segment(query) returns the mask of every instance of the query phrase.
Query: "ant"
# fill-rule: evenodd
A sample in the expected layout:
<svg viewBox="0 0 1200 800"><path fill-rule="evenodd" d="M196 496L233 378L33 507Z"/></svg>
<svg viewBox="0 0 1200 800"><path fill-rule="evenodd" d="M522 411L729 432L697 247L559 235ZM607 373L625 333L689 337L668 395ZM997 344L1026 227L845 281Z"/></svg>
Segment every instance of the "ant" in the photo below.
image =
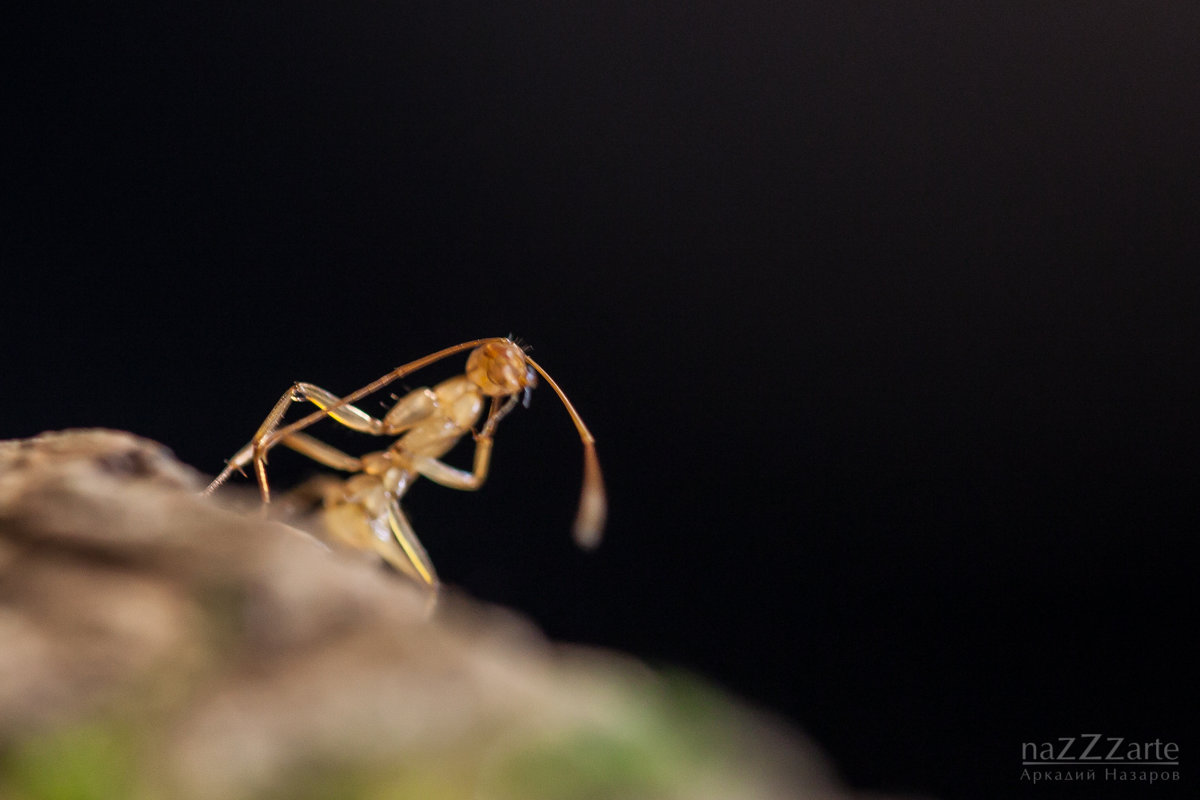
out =
<svg viewBox="0 0 1200 800"><path fill-rule="evenodd" d="M313 384L297 382L280 398L248 444L236 453L203 493L209 496L237 470L252 462L264 505L271 501L265 466L269 450L281 444L331 468L353 473L346 481L327 480L322 490L325 523L332 538L359 549L374 551L398 570L434 590L438 585L437 573L398 502L420 475L449 488L476 491L487 477L496 427L523 396L526 407L539 374L557 394L578 430L584 449L584 473L581 497L573 531L576 542L587 550L598 544L606 516L605 491L591 433L556 382L511 339L498 337L466 341L407 363L342 398ZM432 363L470 349L465 372L429 388L417 388L404 395L379 419L351 404ZM326 416L353 430L378 436L399 436L387 449L355 457L301 432ZM439 460L470 431L475 441L474 464L470 472L455 468ZM308 401L320 409L281 428L281 420L292 403ZM476 430L487 397L491 400L483 426Z"/></svg>

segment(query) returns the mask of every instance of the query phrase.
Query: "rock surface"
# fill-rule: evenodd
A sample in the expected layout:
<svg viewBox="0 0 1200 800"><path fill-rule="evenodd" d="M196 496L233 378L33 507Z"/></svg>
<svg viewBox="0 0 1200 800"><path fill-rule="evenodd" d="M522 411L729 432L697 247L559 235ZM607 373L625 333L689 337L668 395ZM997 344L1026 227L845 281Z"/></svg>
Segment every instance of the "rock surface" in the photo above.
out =
<svg viewBox="0 0 1200 800"><path fill-rule="evenodd" d="M121 431L77 430L0 443L0 798L470 798L476 799L601 798L847 798L813 748L799 735L740 707L690 678L660 675L616 654L552 645L528 623L508 612L445 592L433 611L424 592L355 553L335 552L285 524L236 513L198 495L203 477L176 461L165 447Z"/></svg>

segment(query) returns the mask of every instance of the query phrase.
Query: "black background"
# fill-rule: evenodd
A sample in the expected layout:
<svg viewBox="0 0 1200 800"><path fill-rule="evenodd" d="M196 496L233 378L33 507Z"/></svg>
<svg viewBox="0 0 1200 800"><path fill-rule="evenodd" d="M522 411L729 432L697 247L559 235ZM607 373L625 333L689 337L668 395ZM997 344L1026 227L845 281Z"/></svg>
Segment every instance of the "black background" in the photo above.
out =
<svg viewBox="0 0 1200 800"><path fill-rule="evenodd" d="M420 483L406 503L445 581L528 613L554 637L612 647L696 671L812 733L855 787L962 797L1067 796L1065 788L1020 783L1020 744L1088 732L1180 742L1184 787L1118 787L1117 796L1164 797L1195 785L1189 724L1196 670L1180 649L1193 639L1197 461L1197 213L1200 209L1200 12L1187 3L577 3L521 2L207 3L59 7L7 25L0 371L0 437L75 426L113 426L158 439L195 467L215 473L294 379L346 393L399 364L461 340L514 333L565 388L597 436L613 512L604 546L587 556L569 543L581 458L573 430L548 388L502 425L489 485L474 495ZM302 459L279 455L271 466L281 486L308 473ZM429 382L462 369L458 358L429 373Z"/></svg>

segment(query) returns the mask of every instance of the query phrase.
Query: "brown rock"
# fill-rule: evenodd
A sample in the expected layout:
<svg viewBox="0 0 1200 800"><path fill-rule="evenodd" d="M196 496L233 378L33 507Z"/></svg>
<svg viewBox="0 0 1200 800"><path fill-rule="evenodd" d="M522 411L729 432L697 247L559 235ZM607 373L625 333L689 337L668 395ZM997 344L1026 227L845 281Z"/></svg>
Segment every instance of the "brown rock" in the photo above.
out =
<svg viewBox="0 0 1200 800"><path fill-rule="evenodd" d="M536 798L844 798L814 749L796 734L734 705L692 679L662 676L618 655L555 646L513 614L444 591L434 614L424 591L355 553L335 552L290 526L233 512L197 494L204 481L160 445L118 431L80 430L0 443L0 794L37 797L44 781L67 782L66 796L133 796L153 798L327 797ZM71 780L87 790L70 794Z"/></svg>

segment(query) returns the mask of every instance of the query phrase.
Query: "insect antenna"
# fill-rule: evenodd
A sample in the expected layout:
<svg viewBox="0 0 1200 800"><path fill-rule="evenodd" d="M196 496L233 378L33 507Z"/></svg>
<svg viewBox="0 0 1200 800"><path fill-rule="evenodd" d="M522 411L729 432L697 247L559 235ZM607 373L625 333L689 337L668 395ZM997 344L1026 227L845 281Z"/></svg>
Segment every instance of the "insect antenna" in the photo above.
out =
<svg viewBox="0 0 1200 800"><path fill-rule="evenodd" d="M574 539L581 548L591 549L598 545L602 534L607 512L607 504L602 475L595 449L594 438L563 391L543 368L526 355L525 359L545 380L558 396L569 414L580 436L584 449L584 473L579 506L573 529Z"/></svg>

